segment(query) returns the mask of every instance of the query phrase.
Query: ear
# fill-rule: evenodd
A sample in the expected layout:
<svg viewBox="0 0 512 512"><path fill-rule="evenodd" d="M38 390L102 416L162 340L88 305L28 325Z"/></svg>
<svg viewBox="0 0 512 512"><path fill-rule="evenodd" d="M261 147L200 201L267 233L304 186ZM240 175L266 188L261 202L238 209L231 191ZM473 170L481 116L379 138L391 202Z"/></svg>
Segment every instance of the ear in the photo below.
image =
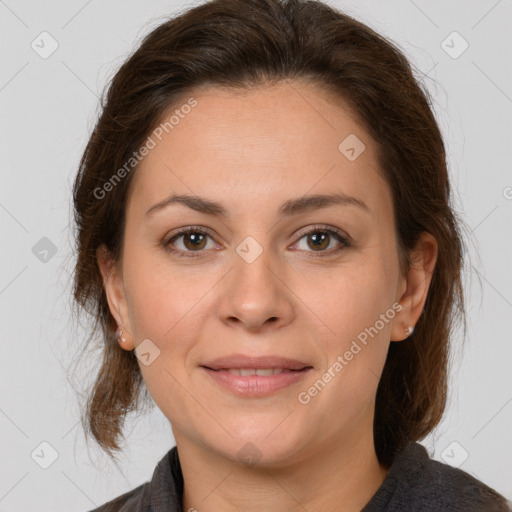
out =
<svg viewBox="0 0 512 512"><path fill-rule="evenodd" d="M134 343L126 299L122 276L119 267L114 261L109 251L103 243L96 251L98 265L101 273L110 311L117 323L119 328L123 330L123 338L127 339L122 344L120 340L120 345L123 349L130 350L134 350Z"/></svg>
<svg viewBox="0 0 512 512"><path fill-rule="evenodd" d="M421 236L411 256L411 267L404 281L405 290L402 295L398 300L403 307L393 324L391 335L391 341L401 341L405 339L409 336L405 330L406 327L416 325L421 314L428 295L429 288L437 259L438 249L437 243L434 237L428 232L422 232Z"/></svg>

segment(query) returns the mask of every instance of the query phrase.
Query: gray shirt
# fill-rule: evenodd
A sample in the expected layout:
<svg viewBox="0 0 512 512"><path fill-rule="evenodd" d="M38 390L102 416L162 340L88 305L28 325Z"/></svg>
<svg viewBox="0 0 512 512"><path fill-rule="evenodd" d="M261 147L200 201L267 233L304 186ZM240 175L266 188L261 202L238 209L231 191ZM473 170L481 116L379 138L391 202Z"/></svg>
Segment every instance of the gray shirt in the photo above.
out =
<svg viewBox="0 0 512 512"><path fill-rule="evenodd" d="M464 471L431 459L423 445L411 442L399 453L395 456L393 463L383 483L361 512L512 512L511 503L494 490ZM155 469L151 480L90 512L182 512L183 478L176 445L161 459Z"/></svg>

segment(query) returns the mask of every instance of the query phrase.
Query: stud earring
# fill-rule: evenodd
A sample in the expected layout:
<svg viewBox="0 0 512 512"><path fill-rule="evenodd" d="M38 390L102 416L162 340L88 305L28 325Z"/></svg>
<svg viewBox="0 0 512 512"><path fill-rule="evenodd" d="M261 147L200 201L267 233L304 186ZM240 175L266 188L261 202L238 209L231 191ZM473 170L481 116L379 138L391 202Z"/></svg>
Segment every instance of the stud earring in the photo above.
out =
<svg viewBox="0 0 512 512"><path fill-rule="evenodd" d="M126 342L126 338L122 336L123 332L120 328L116 331L116 337L118 342L124 343Z"/></svg>
<svg viewBox="0 0 512 512"><path fill-rule="evenodd" d="M409 326L404 329L407 335L409 336L413 333L414 329L414 327L413 326Z"/></svg>

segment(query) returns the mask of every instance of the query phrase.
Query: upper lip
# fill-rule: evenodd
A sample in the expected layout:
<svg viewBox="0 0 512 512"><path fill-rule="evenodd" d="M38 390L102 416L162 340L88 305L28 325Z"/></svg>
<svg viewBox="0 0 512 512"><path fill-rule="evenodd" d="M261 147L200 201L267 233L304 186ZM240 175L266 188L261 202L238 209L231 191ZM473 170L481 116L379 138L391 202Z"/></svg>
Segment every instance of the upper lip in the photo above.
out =
<svg viewBox="0 0 512 512"><path fill-rule="evenodd" d="M201 365L202 366L213 370L228 369L261 369L278 368L294 370L299 370L311 366L296 359L274 356L249 356L241 354L237 354L229 356L221 357L207 362Z"/></svg>

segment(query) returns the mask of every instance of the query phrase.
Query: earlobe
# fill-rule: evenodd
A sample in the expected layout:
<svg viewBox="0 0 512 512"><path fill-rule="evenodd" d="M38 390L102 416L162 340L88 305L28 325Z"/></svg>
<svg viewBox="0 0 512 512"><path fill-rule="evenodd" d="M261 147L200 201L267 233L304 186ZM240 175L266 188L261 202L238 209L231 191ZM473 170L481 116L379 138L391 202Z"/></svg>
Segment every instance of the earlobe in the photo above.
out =
<svg viewBox="0 0 512 512"><path fill-rule="evenodd" d="M408 325L400 323L393 325L391 338L390 341L393 342L397 342L402 341L410 337L413 333L415 329L415 325ZM399 331L397 334L397 330Z"/></svg>
<svg viewBox="0 0 512 512"><path fill-rule="evenodd" d="M113 260L111 254L105 246L101 245L96 252L98 265L102 276L105 291L110 311L116 322L119 327L116 333L116 338L122 348L129 350L133 349L132 336L129 335L129 325L130 325L122 278L120 274L119 269Z"/></svg>
<svg viewBox="0 0 512 512"><path fill-rule="evenodd" d="M120 344L121 348L128 350L133 350L134 347L133 344L129 343L127 338L122 329L118 328L116 332L116 339L119 344Z"/></svg>
<svg viewBox="0 0 512 512"><path fill-rule="evenodd" d="M423 310L427 297L437 258L437 243L434 237L428 232L423 232L412 255L412 260L411 267L407 276L406 289L399 301L402 305L402 309L397 319L397 323L393 327L391 335L391 341L401 341L411 336L414 329Z"/></svg>

